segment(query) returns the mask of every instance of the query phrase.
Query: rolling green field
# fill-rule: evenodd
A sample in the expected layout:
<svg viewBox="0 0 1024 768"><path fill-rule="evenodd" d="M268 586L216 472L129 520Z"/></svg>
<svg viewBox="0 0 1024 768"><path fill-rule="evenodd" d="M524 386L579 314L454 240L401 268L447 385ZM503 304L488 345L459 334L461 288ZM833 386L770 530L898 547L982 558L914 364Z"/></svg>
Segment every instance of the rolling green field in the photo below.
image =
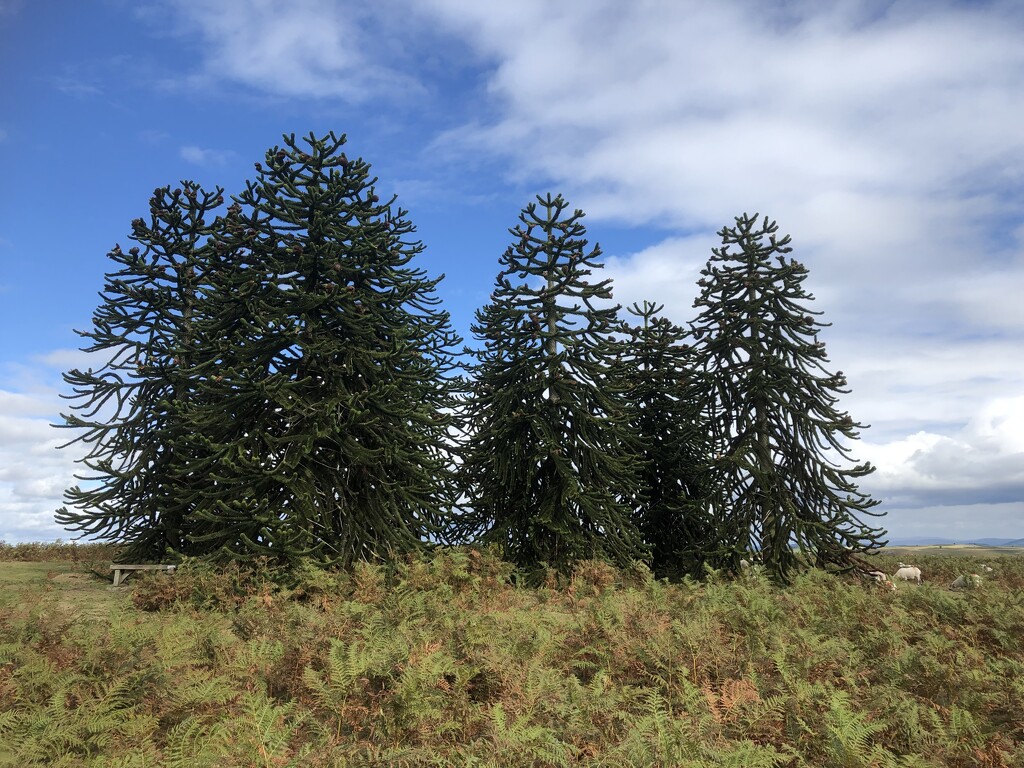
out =
<svg viewBox="0 0 1024 768"><path fill-rule="evenodd" d="M925 583L887 591L852 577L811 572L782 589L756 574L709 573L706 581L669 584L654 580L643 566L620 572L598 563L582 563L573 576L532 590L512 584L511 567L489 554L462 547L388 566L362 565L352 574L306 570L294 576L183 564L176 575L133 577L125 587L110 588L108 549L48 551L43 545L31 556L53 558L45 562L18 559L17 547L0 548L0 766L444 766L1022 766L1024 754L1024 558L994 551L900 548L873 558L889 574L899 559L921 566ZM977 572L984 561L993 568L979 589L957 592L946 586L959 574Z"/></svg>

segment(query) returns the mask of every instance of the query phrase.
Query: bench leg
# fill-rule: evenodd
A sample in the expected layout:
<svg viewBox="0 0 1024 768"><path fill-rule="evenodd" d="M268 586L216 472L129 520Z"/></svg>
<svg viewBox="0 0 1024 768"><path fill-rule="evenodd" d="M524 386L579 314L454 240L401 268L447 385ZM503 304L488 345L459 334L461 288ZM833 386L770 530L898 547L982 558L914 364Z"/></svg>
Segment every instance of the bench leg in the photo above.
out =
<svg viewBox="0 0 1024 768"><path fill-rule="evenodd" d="M119 568L114 570L113 586L119 586L121 582L121 576L122 572Z"/></svg>

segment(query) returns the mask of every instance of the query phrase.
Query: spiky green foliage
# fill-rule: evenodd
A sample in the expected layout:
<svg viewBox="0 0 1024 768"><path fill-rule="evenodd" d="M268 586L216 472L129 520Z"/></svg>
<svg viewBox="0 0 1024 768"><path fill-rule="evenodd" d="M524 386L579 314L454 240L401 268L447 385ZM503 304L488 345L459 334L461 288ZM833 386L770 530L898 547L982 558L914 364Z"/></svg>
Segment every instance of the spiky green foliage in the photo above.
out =
<svg viewBox="0 0 1024 768"><path fill-rule="evenodd" d="M189 555L223 559L267 556L289 561L302 557L345 564L413 549L438 532L452 495L446 440L449 423L451 350L458 341L434 292L438 282L410 264L423 248L394 198L380 201L368 163L344 156L344 135L292 137L267 152L266 163L222 216L208 220L223 197L186 182L183 190L158 190L153 199L151 224L136 220L133 237L146 248L109 254L123 269L111 275L91 331L92 351L111 358L101 370L68 373L81 416L68 416L66 426L83 429L76 439L93 446L85 462L97 475L67 496L80 510L59 512L58 521L77 530L125 543L124 558L139 559Z"/></svg>
<svg viewBox="0 0 1024 768"><path fill-rule="evenodd" d="M510 560L525 567L544 563L563 572L580 558L607 557L622 565L645 554L629 505L636 496L636 457L623 409L610 374L617 307L610 306L610 280L589 282L601 251L596 245L588 252L581 210L570 213L565 199L548 195L527 206L520 214L520 224L509 230L515 240L500 259L501 268L490 302L477 312L472 331L481 345L470 368L474 379L466 405L467 445L460 470L467 509L457 526L458 535L499 543Z"/></svg>
<svg viewBox="0 0 1024 768"><path fill-rule="evenodd" d="M202 285L211 255L209 240L212 211L223 202L222 190L205 191L196 183L184 181L179 189L158 188L151 199L149 220L135 219L130 239L138 243L126 253L117 244L108 254L116 269L108 274L91 329L77 332L90 343L85 348L97 362L96 368L70 370L63 378L73 389L71 411L60 426L79 430L69 444L83 443L89 450L81 461L92 473L78 476L84 483L65 492L70 507L57 512L58 523L96 539L124 542L123 557L130 559L159 559L169 550L181 550L187 546L189 508L185 500L198 479L183 469L189 458L178 452L176 443L189 434L186 413L197 397L193 358L204 343L196 328L202 308Z"/></svg>
<svg viewBox="0 0 1024 768"><path fill-rule="evenodd" d="M855 482L875 469L867 462L847 468L851 461L847 442L856 439L863 427L837 408L838 396L848 392L843 372L829 373L824 343L818 340L818 330L827 325L815 318L822 313L807 308L813 297L803 289L807 267L786 255L791 252L789 235L780 238L776 222L744 214L719 232L722 242L701 274L701 292L694 305L702 310L692 325L695 366L707 384L706 409L716 454L712 467L712 508L722 523L723 556L735 563L742 554L756 551L775 575L786 580L799 562L793 546L811 554L819 563L843 561L845 555L878 546L884 532L863 523L860 517L878 503L859 491Z"/></svg>
<svg viewBox="0 0 1024 768"><path fill-rule="evenodd" d="M450 350L457 340L434 292L438 282L410 264L423 247L394 199L380 201L367 162L348 159L342 150L346 137L285 137L284 146L272 148L220 225L213 248L231 268L218 272L210 287L207 335L222 341L209 347L203 361L212 398L193 412L192 435L201 436L203 461L192 470L211 479L188 498L209 531L194 540L231 557L308 557L345 564L413 549L438 532L451 493L445 447L448 425Z"/></svg>
<svg viewBox="0 0 1024 768"><path fill-rule="evenodd" d="M707 492L708 434L700 405L698 381L692 374L686 331L659 314L664 307L645 301L627 309L638 320L623 324L624 339L617 361L617 376L629 411L629 427L641 452L642 466L640 477L641 496L637 505L637 524L652 554L652 568L659 577L678 578L685 574L697 576L703 572L704 552L713 546L716 533L704 499Z"/></svg>

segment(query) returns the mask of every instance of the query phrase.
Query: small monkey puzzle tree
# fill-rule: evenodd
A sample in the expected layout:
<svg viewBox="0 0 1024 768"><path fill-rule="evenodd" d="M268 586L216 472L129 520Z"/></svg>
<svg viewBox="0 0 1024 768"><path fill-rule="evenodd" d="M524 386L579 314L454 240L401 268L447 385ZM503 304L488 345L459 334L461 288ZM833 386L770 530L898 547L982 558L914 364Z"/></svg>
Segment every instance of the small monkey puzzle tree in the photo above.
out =
<svg viewBox="0 0 1024 768"><path fill-rule="evenodd" d="M694 343L694 364L705 385L704 405L715 452L711 466L711 506L720 523L720 555L736 564L744 554L757 552L768 569L784 581L799 563L795 548L809 555L819 564L845 561L846 555L879 546L885 531L865 525L858 515L878 515L870 510L878 503L859 491L854 481L875 470L869 463L852 466L847 441L856 439L863 427L837 408L838 395L847 393L844 374L827 372L825 344L818 340L818 330L826 325L805 305L814 298L803 289L807 267L788 257L790 236L778 237L776 222L744 214L718 233L723 240L701 274L699 296L694 305L702 310L691 326Z"/></svg>
<svg viewBox="0 0 1024 768"><path fill-rule="evenodd" d="M73 389L71 411L61 426L79 431L69 444L83 443L89 450L81 461L90 472L78 478L85 481L64 493L69 506L57 511L56 520L67 528L98 539L123 543L126 559L160 559L170 551L186 551L191 528L188 504L184 501L196 479L187 472L188 457L177 449L189 429L187 412L198 400L200 383L192 363L205 342L198 329L203 311L202 288L207 277L213 253L208 240L214 210L223 203L222 190L207 191L187 180L178 189L158 188L150 200L150 219L136 218L130 239L138 243L126 253L117 244L107 255L117 267L107 277L91 329L77 332L90 343L85 348L97 361L97 368L69 370L63 378Z"/></svg>
<svg viewBox="0 0 1024 768"><path fill-rule="evenodd" d="M700 406L698 382L692 374L687 332L659 314L664 307L645 301L628 307L628 312L637 318L636 323L624 322L621 350L617 360L619 382L629 413L629 430L636 439L641 459L640 482L641 494L637 504L637 523L652 554L652 568L657 576L675 578L687 574L700 575L707 550L712 544L715 531L705 502L708 434Z"/></svg>
<svg viewBox="0 0 1024 768"><path fill-rule="evenodd" d="M565 572L580 558L605 558L622 565L647 554L633 519L632 505L637 495L637 460L633 440L626 427L627 414L614 387L611 335L617 330L617 307L611 306L610 281L588 282L601 251L596 246L587 252L582 210L569 213L565 199L547 195L528 205L520 214L520 223L510 231L515 240L500 259L501 268L490 302L478 311L472 330L482 347L475 352L466 416L468 436L460 470L466 509L455 527L460 536L501 544L508 559L527 568L543 564Z"/></svg>

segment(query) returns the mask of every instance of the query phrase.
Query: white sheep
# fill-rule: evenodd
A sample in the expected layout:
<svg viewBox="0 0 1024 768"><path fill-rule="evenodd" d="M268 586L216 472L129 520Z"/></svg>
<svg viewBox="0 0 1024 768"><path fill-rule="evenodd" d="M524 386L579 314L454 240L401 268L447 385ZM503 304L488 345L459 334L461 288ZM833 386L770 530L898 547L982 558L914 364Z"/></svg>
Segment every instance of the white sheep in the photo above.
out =
<svg viewBox="0 0 1024 768"><path fill-rule="evenodd" d="M741 559L740 564L740 572L747 574L759 574L764 573L765 569L759 560L750 561L746 559Z"/></svg>
<svg viewBox="0 0 1024 768"><path fill-rule="evenodd" d="M888 588L893 591L896 591L896 585L889 579L888 575L881 571L867 571L867 576L877 583Z"/></svg>
<svg viewBox="0 0 1024 768"><path fill-rule="evenodd" d="M973 589L981 586L982 580L978 574L971 574L969 575L960 575L952 582L951 587L953 589Z"/></svg>
<svg viewBox="0 0 1024 768"><path fill-rule="evenodd" d="M981 569L986 572L989 573L993 572L993 568L991 567L987 564L981 564Z"/></svg>
<svg viewBox="0 0 1024 768"><path fill-rule="evenodd" d="M899 568L893 577L893 580L916 581L919 585L921 582L921 571L918 567L906 565L900 562Z"/></svg>

